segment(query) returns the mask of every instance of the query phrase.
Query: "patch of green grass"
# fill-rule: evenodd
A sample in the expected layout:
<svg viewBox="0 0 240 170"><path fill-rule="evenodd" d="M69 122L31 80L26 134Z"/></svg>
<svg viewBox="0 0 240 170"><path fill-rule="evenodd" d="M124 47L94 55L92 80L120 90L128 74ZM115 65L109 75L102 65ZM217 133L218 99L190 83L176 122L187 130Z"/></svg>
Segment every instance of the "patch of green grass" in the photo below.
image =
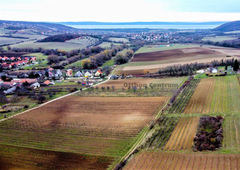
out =
<svg viewBox="0 0 240 170"><path fill-rule="evenodd" d="M37 60L44 60L42 59L46 60L48 56L41 53L29 53L31 54L22 55L25 56L32 56L36 57Z"/></svg>
<svg viewBox="0 0 240 170"><path fill-rule="evenodd" d="M58 49L68 51L75 49L81 49L86 48L86 45L79 44L75 43L63 42L41 42L31 41L27 41L29 42L25 42L17 44L11 45L12 49L13 47L20 48L38 48L40 47L46 49Z"/></svg>
<svg viewBox="0 0 240 170"><path fill-rule="evenodd" d="M111 41L118 42L127 42L125 43L129 42L129 40L125 38L111 38L110 36L109 40Z"/></svg>
<svg viewBox="0 0 240 170"><path fill-rule="evenodd" d="M233 40L238 38L236 37L222 36L218 36L214 37L206 37L201 40L205 41L220 42L228 40Z"/></svg>
<svg viewBox="0 0 240 170"><path fill-rule="evenodd" d="M103 48L110 48L111 47L111 43L109 42L104 42L98 45L99 46ZM122 44L119 43L112 43L117 46Z"/></svg>

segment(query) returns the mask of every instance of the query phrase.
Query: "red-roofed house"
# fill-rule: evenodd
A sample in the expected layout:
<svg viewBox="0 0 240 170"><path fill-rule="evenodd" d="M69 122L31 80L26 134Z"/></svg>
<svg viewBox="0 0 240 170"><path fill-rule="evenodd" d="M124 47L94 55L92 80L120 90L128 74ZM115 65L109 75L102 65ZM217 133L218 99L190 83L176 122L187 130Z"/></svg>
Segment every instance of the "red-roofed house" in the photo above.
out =
<svg viewBox="0 0 240 170"><path fill-rule="evenodd" d="M44 83L44 84L49 85L51 82L48 80L47 79Z"/></svg>
<svg viewBox="0 0 240 170"><path fill-rule="evenodd" d="M1 78L0 80L0 84L4 83L3 82Z"/></svg>
<svg viewBox="0 0 240 170"><path fill-rule="evenodd" d="M99 77L102 73L101 70L98 70L95 74L95 76Z"/></svg>
<svg viewBox="0 0 240 170"><path fill-rule="evenodd" d="M9 64L2 64L3 69L11 69L13 67Z"/></svg>
<svg viewBox="0 0 240 170"><path fill-rule="evenodd" d="M13 57L9 58L13 61L15 60L15 57Z"/></svg>
<svg viewBox="0 0 240 170"><path fill-rule="evenodd" d="M2 57L0 55L0 60L2 60Z"/></svg>
<svg viewBox="0 0 240 170"><path fill-rule="evenodd" d="M21 61L21 58L19 57L18 56L17 60Z"/></svg>
<svg viewBox="0 0 240 170"><path fill-rule="evenodd" d="M9 60L9 58L5 56L2 58L6 61L7 60Z"/></svg>

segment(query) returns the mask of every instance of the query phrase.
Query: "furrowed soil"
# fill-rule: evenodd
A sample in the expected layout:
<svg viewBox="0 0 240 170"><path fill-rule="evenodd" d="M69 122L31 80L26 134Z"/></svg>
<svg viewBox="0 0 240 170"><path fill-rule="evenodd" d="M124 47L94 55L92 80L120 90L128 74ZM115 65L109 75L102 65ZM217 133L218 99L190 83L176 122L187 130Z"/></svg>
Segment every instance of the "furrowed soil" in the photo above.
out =
<svg viewBox="0 0 240 170"><path fill-rule="evenodd" d="M164 150L171 151L187 150L191 150L191 148L193 144L193 139L196 133L197 129L198 121L199 121L199 117L182 117L184 118L180 118L173 132L172 133L170 138L164 148Z"/></svg>
<svg viewBox="0 0 240 170"><path fill-rule="evenodd" d="M104 170L113 162L113 158L109 157L99 156L94 156L78 154L72 153L58 152L42 150L19 147L15 147L6 145L0 145L0 169L3 170L39 170L54 169L71 170L94 169Z"/></svg>
<svg viewBox="0 0 240 170"><path fill-rule="evenodd" d="M240 155L238 154L228 154L206 153L176 153L154 152L147 152L147 151L139 154L130 160L125 167L124 170L131 170L135 169L142 170L167 170L165 169L172 170L180 170L184 169L188 170L195 170L199 169L204 170L234 169L240 169Z"/></svg>
<svg viewBox="0 0 240 170"><path fill-rule="evenodd" d="M0 143L4 144L48 150L79 153L115 157L122 157L134 143L143 128L151 122L157 113L165 103L168 98L166 97L135 97L131 98L125 97L88 97L70 96L53 102L31 111L25 113L8 120L1 122L0 133L1 136Z"/></svg>

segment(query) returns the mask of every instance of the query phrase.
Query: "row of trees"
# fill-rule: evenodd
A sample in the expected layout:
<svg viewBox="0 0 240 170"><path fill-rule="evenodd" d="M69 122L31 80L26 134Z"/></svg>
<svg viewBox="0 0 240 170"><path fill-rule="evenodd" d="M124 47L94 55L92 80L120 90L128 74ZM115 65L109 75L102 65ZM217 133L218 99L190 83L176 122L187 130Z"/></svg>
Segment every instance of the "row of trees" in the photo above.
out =
<svg viewBox="0 0 240 170"><path fill-rule="evenodd" d="M166 67L159 70L159 74L161 75L170 76L176 76L191 75L197 70L209 67L224 66L231 66L235 69L233 70L236 71L239 69L239 61L236 59L235 61L233 57L232 59L228 59L219 61L215 60L209 63L194 63L179 65L175 65Z"/></svg>
<svg viewBox="0 0 240 170"><path fill-rule="evenodd" d="M127 63L132 57L134 53L133 50L128 50L125 54L125 55L121 53L116 56L114 60L114 64L120 65L121 64Z"/></svg>

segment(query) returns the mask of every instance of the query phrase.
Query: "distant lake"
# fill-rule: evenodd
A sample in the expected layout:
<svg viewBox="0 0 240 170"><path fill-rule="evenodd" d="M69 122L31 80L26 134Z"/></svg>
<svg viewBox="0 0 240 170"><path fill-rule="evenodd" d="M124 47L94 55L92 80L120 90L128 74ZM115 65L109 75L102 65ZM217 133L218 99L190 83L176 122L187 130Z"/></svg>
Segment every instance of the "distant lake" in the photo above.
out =
<svg viewBox="0 0 240 170"><path fill-rule="evenodd" d="M66 25L74 28L83 29L116 29L120 28L124 29L129 28L141 28L158 29L210 29L215 28L220 25Z"/></svg>

